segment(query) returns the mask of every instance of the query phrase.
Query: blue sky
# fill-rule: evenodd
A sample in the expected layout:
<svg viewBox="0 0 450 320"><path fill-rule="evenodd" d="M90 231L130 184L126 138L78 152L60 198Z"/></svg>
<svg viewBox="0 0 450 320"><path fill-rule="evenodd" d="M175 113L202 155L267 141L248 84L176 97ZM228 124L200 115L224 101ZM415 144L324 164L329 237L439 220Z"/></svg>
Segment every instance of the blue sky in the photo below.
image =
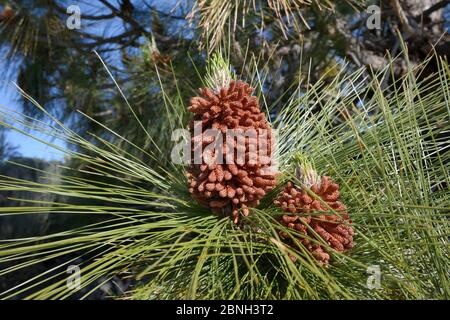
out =
<svg viewBox="0 0 450 320"><path fill-rule="evenodd" d="M62 160L64 156L63 153L51 147L37 141L19 132L12 130L7 130L7 138L9 142L18 147L18 151L22 156L29 157L35 157L47 160ZM0 82L0 109L4 108L20 112L21 110L20 104L17 102L18 94L11 82L11 80L3 79ZM36 137L45 141L50 141L50 138L41 133L34 131L29 131L29 133ZM60 146L65 146L64 142L54 141L54 143ZM2 68L2 63L0 63L0 71Z"/></svg>

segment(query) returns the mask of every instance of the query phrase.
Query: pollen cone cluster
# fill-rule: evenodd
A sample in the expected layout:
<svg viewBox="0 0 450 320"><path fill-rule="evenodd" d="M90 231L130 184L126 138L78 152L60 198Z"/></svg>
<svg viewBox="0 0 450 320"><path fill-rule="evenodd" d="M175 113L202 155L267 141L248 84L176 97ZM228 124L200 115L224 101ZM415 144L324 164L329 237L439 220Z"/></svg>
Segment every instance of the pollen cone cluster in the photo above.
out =
<svg viewBox="0 0 450 320"><path fill-rule="evenodd" d="M289 182L286 187L280 194L274 203L288 213L280 218L279 222L289 228L293 229L308 237L300 237L296 240L304 245L306 249L310 251L320 264L328 264L330 256L322 246L317 241L313 241L307 238L317 239L317 235L331 247L337 251L342 252L353 247L353 229L349 225L351 222L347 214L345 205L339 201L339 185L334 182L329 177L325 176L320 178L318 183L310 187L310 191L314 193L317 198L308 194L305 189L300 188ZM292 238L284 232L280 232L280 236L288 243L293 244ZM319 212L325 212L330 211L329 207L340 214L322 214ZM295 261L295 257L291 256L291 259Z"/></svg>
<svg viewBox="0 0 450 320"><path fill-rule="evenodd" d="M275 187L275 175L272 169L272 132L263 112L261 112L256 96L252 96L253 88L244 82L231 80L228 86L213 90L206 88L200 89L201 96L192 98L188 110L195 114L190 127L192 135L191 144L191 164L188 170L189 191L198 202L210 208L215 212L225 214L231 214L234 222L238 224L240 208L246 217L249 213L249 207L255 207L268 191ZM213 128L222 138L223 144L212 151L207 146L218 140L205 131ZM235 139L230 139L230 133L252 131L256 136L242 136L243 140ZM200 160L196 156L196 152L199 147L202 151ZM201 123L200 133L195 131L194 127ZM259 152L262 147L264 152Z"/></svg>

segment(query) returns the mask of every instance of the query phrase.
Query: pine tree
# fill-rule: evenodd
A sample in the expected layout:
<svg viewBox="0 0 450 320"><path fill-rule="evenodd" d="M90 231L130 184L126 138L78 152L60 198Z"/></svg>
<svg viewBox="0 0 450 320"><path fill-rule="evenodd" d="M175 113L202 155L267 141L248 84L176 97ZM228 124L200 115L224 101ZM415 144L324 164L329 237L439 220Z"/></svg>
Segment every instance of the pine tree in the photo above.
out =
<svg viewBox="0 0 450 320"><path fill-rule="evenodd" d="M58 257L59 264L49 273L42 273L29 281L3 292L2 298L24 295L30 298L51 298L86 297L102 283L98 280L129 276L135 283L123 296L129 298L274 298L278 299L377 298L448 298L447 260L448 157L447 146L438 136L447 129L439 125L447 113L449 65L441 59L440 73L422 84L416 81L418 69L410 68L406 76L396 84L398 94L386 96L375 79L368 84L360 79L363 69L350 76L340 75L331 83L319 83L302 95L295 94L270 124L279 131L278 144L278 187L267 194L257 206L239 210L240 222L237 226L229 216L220 216L195 201L189 192L185 164L150 166L151 160L166 158L171 151L155 144L148 132L142 129L152 147L144 149L130 141L123 141L141 153L143 157L135 157L99 136L94 137L98 143L90 142L63 126L39 128L77 145L82 152L66 150L67 154L85 164L85 177L79 178L75 167L60 176L60 183L55 185L2 178L2 189L26 190L94 201L86 205L55 201L39 207L0 208L2 214L37 214L41 213L104 216L102 221L38 238L9 241L1 244L0 263L17 262L0 272L3 277ZM339 185L340 198L352 220L354 247L343 252L315 232L304 234L277 221L286 213L273 202L287 181L305 188L305 184L298 180L299 159L306 159L320 176L330 176ZM187 105L178 104L179 97L166 97L167 118L174 125L187 128L187 122L180 122ZM82 277L81 289L73 291L66 286L63 274L73 261L80 261ZM379 291L366 288L366 268L379 264L384 277ZM303 239L319 245L329 256L328 263L320 264L315 254L305 248ZM331 214L341 216L340 208L323 203ZM304 190L313 197L318 190L311 187ZM31 127L34 120L17 120ZM366 98L367 91L375 91L375 95ZM321 106L316 113L310 106ZM36 103L36 107L45 113L44 109ZM361 104L352 103L358 98Z"/></svg>
<svg viewBox="0 0 450 320"><path fill-rule="evenodd" d="M186 41L199 45L198 40L216 36L215 46L206 46L204 51L193 48L189 56L181 49L174 58L169 49L175 42L164 31L164 24L153 21L152 32L137 25L139 7L126 0L119 9L104 1L100 1L136 32L147 37L145 45L139 44L140 54L130 58L125 68L133 78L122 78L101 52L72 69L82 78L70 78L77 90L67 89L69 98L76 98L87 84L93 102L104 99L102 108L78 112L79 126L67 121L46 104L45 94L37 97L18 86L18 90L32 111L21 116L2 108L1 124L65 153L69 160L56 171L33 168L40 182L0 175L0 191L21 191L46 196L47 201L24 196L21 206L0 207L1 216L44 215L51 217L72 217L76 222L55 224L48 235L34 237L0 240L0 279L27 276L0 291L0 298L62 299L95 297L103 283L123 280L128 286L110 294L116 299L448 299L450 295L448 275L448 203L449 195L448 108L450 71L447 59L434 52L418 63L409 50L412 39L399 40L398 57L386 56L386 63L376 70L367 70L366 66L340 62L338 67L310 67L308 73L293 67L286 82L273 90L269 89L284 65L271 62L259 45L252 48L253 54L238 56L239 48L253 28L239 28L245 17L266 20L265 13L273 12L265 29L288 34L286 42L275 48L281 58L283 46L296 44L291 36L299 31L286 25L277 27L278 15L269 5L250 12L246 6L234 30L234 20L225 20L229 30L223 37L210 31ZM180 163L173 161L174 149L180 141L174 132L179 129L195 132L190 124L192 120L223 133L228 127L272 129L275 146L269 159L276 163L276 172L264 176L262 157L252 164L219 166L215 163ZM333 10L350 11L348 4L335 7L328 1L313 1L312 7L289 7L298 19L294 21L298 28L304 23L300 18L326 11L334 21ZM67 268L74 265L81 269L80 287L67 287ZM381 271L380 288L367 287L368 271L375 266ZM65 141L67 149L33 136L33 131ZM203 26L210 17L203 6L215 1L199 1L199 23ZM10 23L34 13L11 6L15 14L6 19ZM211 143L204 130L197 135L180 138L184 141ZM93 73L100 74L106 87L99 88L84 79ZM27 88L37 89L45 77L38 71L38 84ZM56 60L54 68L63 68L71 64ZM287 67L305 65L298 57ZM54 15L62 14L55 2L51 1ZM70 50L59 47L65 58L72 56ZM269 1L273 4L287 3L295 5L297 1ZM28 73L34 64L31 60L23 66ZM164 12L154 11L154 18L164 16ZM17 45L24 55L28 47ZM45 57L33 52L38 62ZM184 150L195 152L195 144ZM232 145L233 157L239 146ZM106 120L102 112L112 112Z"/></svg>

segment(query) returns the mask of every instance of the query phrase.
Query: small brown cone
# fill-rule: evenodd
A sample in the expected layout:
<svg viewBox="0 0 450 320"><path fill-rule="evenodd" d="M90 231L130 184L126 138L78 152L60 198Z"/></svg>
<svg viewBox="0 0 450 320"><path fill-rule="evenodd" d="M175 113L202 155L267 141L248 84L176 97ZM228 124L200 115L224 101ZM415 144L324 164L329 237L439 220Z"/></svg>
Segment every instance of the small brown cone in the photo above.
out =
<svg viewBox="0 0 450 320"><path fill-rule="evenodd" d="M353 228L349 225L351 221L348 216L345 205L340 201L339 186L328 177L326 176L320 178L320 182L312 186L310 190L323 201L321 201L310 194L305 190L297 187L290 182L273 203L289 214L283 216L278 220L282 225L303 234L309 238L315 239L319 236L324 241L331 247L339 252L343 252L353 247L353 237L354 233ZM304 245L321 264L327 264L330 258L329 254L318 242L310 240L304 237L299 237L298 241ZM339 214L318 214L310 215L314 212L328 212L330 207ZM280 235L285 241L293 245L292 238L281 232Z"/></svg>
<svg viewBox="0 0 450 320"><path fill-rule="evenodd" d="M0 22L3 21L7 21L11 19L15 16L15 12L14 11L10 6L6 5L3 10L4 11L0 12Z"/></svg>

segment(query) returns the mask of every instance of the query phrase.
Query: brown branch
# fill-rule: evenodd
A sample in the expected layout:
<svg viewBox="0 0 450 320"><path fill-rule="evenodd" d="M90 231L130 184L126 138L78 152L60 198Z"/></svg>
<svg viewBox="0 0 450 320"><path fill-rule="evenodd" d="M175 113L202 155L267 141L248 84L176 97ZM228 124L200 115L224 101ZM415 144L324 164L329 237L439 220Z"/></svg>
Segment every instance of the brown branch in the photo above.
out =
<svg viewBox="0 0 450 320"><path fill-rule="evenodd" d="M422 17L426 17L430 15L434 12L439 10L450 4L450 0L443 0L433 5L429 8L419 15L415 17L416 22L417 21L420 21Z"/></svg>
<svg viewBox="0 0 450 320"><path fill-rule="evenodd" d="M117 16L113 13L110 14L102 15L91 15L83 14L80 16L84 19L88 20L92 20L96 21L103 20L111 19ZM69 16L69 13L67 13L66 9L57 4L54 0L53 2L52 0L51 5L55 10L61 14Z"/></svg>
<svg viewBox="0 0 450 320"><path fill-rule="evenodd" d="M415 32L413 28L411 26L405 13L398 0L390 0L391 5L400 21L406 32L410 37L414 37L416 33Z"/></svg>
<svg viewBox="0 0 450 320"><path fill-rule="evenodd" d="M134 19L131 16L128 12L126 13L119 10L107 1L105 0L98 0L102 3L112 11L116 16L121 18L124 22L126 22L136 29L140 31L143 35L145 35L149 36L151 34Z"/></svg>

